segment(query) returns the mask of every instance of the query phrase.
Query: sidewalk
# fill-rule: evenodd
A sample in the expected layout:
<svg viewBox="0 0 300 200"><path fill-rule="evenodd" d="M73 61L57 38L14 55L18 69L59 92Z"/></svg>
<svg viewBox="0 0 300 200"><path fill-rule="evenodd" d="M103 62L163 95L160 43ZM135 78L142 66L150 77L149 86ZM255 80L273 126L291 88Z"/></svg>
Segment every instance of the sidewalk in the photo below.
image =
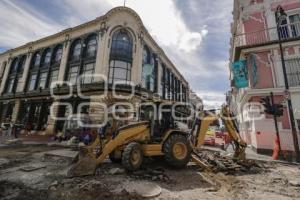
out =
<svg viewBox="0 0 300 200"><path fill-rule="evenodd" d="M247 147L246 150L246 158L249 159L265 161L274 161L271 156L264 155L258 154L255 152L249 147ZM227 151L225 151L217 147L208 146L204 146L205 149L216 151L219 151L221 154L231 156L233 155L234 151L232 148L232 146L229 146L227 149Z"/></svg>
<svg viewBox="0 0 300 200"><path fill-rule="evenodd" d="M44 135L34 134L30 135L20 134L17 139L23 140L22 141L22 143L25 144L46 144L50 142L52 142L51 137L50 135ZM13 135L9 136L0 133L0 144L1 146L5 145L5 141L13 139L16 139Z"/></svg>

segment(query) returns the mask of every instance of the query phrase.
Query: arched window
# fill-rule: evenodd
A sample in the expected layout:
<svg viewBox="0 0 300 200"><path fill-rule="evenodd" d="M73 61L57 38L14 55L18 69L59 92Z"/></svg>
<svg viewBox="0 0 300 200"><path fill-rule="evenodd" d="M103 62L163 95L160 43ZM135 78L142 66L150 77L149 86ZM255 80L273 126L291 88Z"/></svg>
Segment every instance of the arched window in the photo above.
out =
<svg viewBox="0 0 300 200"><path fill-rule="evenodd" d="M48 47L48 50L47 48L43 54L42 65L42 67L49 66L50 65L51 57L51 51Z"/></svg>
<svg viewBox="0 0 300 200"><path fill-rule="evenodd" d="M55 47L53 59L53 63L59 63L61 60L63 51L62 46L63 45L59 45Z"/></svg>
<svg viewBox="0 0 300 200"><path fill-rule="evenodd" d="M52 61L49 73L48 83L47 81L45 84L47 88L51 87L52 84L55 84L56 81L58 81L58 77L60 64L62 57L63 50L63 46L60 44L54 48L54 50L52 56ZM40 75L40 79L43 79L42 75L41 77ZM44 82L42 81L39 82L42 83ZM41 84L39 85L42 86Z"/></svg>
<svg viewBox="0 0 300 200"><path fill-rule="evenodd" d="M18 58L14 58L12 62L11 61L11 65L9 75L7 79L5 93L11 93L15 92L16 75L17 75L19 60Z"/></svg>
<svg viewBox="0 0 300 200"><path fill-rule="evenodd" d="M40 65L41 57L40 53L39 52L35 53L35 54L33 58L32 67L34 67L34 68L39 66Z"/></svg>
<svg viewBox="0 0 300 200"><path fill-rule="evenodd" d="M143 58L142 75L142 86L147 89L153 91L155 90L155 75L156 75L154 63L154 57L149 48L145 45L144 47L143 54Z"/></svg>
<svg viewBox="0 0 300 200"><path fill-rule="evenodd" d="M94 35L90 36L87 40L87 44L86 55L88 57L94 57L96 56L97 48L97 37Z"/></svg>
<svg viewBox="0 0 300 200"><path fill-rule="evenodd" d="M115 32L113 36L111 47L110 57L109 76L109 82L112 83L115 81L123 81L127 82L131 80L131 76L132 56L132 50L133 44L132 39L129 35L127 31L121 30L122 31Z"/></svg>
<svg viewBox="0 0 300 200"><path fill-rule="evenodd" d="M71 60L76 60L80 58L81 54L82 46L80 38L79 40L77 40L72 44L71 53Z"/></svg>
<svg viewBox="0 0 300 200"><path fill-rule="evenodd" d="M17 68L18 73L21 72L23 72L25 65L26 60L26 56L24 54L24 57L23 55L19 61L18 66L18 70Z"/></svg>
<svg viewBox="0 0 300 200"><path fill-rule="evenodd" d="M11 74L17 72L18 68L18 62L19 64L18 59L19 58L14 58L11 64L10 73Z"/></svg>

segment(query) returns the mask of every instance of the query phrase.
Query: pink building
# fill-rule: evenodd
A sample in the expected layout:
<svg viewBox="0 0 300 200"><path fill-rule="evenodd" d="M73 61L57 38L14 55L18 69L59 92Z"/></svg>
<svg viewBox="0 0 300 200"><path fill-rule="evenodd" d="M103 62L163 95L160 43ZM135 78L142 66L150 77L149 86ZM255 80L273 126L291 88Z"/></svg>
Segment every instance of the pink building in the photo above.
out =
<svg viewBox="0 0 300 200"><path fill-rule="evenodd" d="M272 91L275 97L275 102L285 105L283 117L278 118L278 123L282 150L287 152L294 151L294 145L288 111L286 107L284 80L278 41L277 22L275 15L276 9L280 4L287 14L287 18L281 22L280 35L283 41L284 56L290 88L291 98L295 116L295 121L297 128L297 134L299 142L300 116L300 0L234 0L233 22L231 27L232 35L230 54L230 60L231 64L237 61L245 60L248 73L248 87L238 89L232 83L232 89L228 96L228 100L234 113L238 115L238 122L241 133L249 145L259 153L271 154L274 147L276 133L274 121L272 116L267 115L260 119L256 118L253 111L257 106L248 103L259 102L261 97L269 96ZM233 79L233 73L231 73L231 79Z"/></svg>

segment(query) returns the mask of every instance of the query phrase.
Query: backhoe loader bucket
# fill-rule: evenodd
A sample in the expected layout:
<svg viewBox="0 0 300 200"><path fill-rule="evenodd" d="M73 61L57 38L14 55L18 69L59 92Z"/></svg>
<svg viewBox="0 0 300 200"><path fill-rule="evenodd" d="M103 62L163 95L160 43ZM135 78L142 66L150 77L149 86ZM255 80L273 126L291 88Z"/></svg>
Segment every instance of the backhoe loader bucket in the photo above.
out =
<svg viewBox="0 0 300 200"><path fill-rule="evenodd" d="M76 177L83 176L94 175L96 170L97 166L96 160L90 155L88 149L86 148L82 148L79 150L79 154L76 159L75 157L74 163L71 166L67 173L67 176L70 177Z"/></svg>

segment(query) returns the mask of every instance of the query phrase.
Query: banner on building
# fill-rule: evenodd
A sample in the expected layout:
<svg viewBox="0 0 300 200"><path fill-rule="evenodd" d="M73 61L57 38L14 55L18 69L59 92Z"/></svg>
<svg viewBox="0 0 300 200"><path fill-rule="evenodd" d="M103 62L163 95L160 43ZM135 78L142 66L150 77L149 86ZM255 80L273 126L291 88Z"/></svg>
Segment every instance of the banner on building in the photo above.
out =
<svg viewBox="0 0 300 200"><path fill-rule="evenodd" d="M256 56L255 54L251 54L250 57L250 64L252 68L252 75L253 87L256 87L257 81L257 67Z"/></svg>
<svg viewBox="0 0 300 200"><path fill-rule="evenodd" d="M248 87L249 83L248 78L248 71L247 67L246 60L241 60L233 63L231 67L232 67L232 71L234 76L234 79L235 87L239 88L243 88Z"/></svg>

